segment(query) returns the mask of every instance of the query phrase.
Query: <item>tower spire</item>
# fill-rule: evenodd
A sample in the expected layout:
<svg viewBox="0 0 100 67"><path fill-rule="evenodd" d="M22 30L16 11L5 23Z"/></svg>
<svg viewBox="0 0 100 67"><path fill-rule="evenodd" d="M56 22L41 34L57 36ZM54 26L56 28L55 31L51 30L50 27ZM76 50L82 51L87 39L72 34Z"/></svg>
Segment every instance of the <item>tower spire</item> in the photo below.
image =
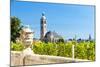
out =
<svg viewBox="0 0 100 67"><path fill-rule="evenodd" d="M91 40L91 35L89 33L89 40Z"/></svg>
<svg viewBox="0 0 100 67"><path fill-rule="evenodd" d="M42 12L42 16L45 16L45 12Z"/></svg>
<svg viewBox="0 0 100 67"><path fill-rule="evenodd" d="M40 25L41 26L40 29L41 27L40 32L40 37L41 35L40 39L43 40L45 36L47 30L46 27L47 25L46 24L47 20L46 22L45 12L42 12L42 16L40 22L41 20Z"/></svg>

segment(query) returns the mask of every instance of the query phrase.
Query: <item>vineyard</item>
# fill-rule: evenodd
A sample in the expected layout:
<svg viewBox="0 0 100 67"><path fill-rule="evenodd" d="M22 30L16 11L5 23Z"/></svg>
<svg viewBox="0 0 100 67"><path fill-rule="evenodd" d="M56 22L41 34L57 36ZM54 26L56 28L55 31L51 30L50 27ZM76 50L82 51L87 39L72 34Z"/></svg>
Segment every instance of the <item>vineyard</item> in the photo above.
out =
<svg viewBox="0 0 100 67"><path fill-rule="evenodd" d="M86 59L94 61L95 59L95 42L93 41L85 41L79 42L75 41L71 41L64 43L65 42L53 43L47 42L49 43L41 42L35 41L37 42L33 42L33 43L32 47L31 47L35 54L46 55L58 56L67 57L72 57L72 45L75 45L74 49L76 50L74 50L75 54L75 58L82 59ZM24 48L23 44L19 43L15 43L11 42L11 50L14 51L22 51Z"/></svg>

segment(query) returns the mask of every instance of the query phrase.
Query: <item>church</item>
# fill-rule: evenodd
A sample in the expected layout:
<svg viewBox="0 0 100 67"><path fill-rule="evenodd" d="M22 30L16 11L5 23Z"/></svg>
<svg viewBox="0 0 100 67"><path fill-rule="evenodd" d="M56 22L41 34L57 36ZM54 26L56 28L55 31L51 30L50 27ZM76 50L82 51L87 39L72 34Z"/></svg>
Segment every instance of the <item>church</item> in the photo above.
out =
<svg viewBox="0 0 100 67"><path fill-rule="evenodd" d="M61 39L63 39L62 36L58 35L54 30L54 32L50 31L47 31L47 20L45 14L46 13L42 13L42 16L40 20L40 39L41 41L50 42L57 42Z"/></svg>

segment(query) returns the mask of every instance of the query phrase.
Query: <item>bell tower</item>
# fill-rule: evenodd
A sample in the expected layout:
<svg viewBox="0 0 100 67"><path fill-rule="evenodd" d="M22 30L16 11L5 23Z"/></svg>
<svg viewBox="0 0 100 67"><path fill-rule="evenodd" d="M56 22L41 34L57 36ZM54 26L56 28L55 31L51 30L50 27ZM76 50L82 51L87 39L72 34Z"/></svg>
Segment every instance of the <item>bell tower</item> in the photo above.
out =
<svg viewBox="0 0 100 67"><path fill-rule="evenodd" d="M46 23L47 21L46 20L45 13L43 11L42 16L40 20L40 39L43 40L45 35L47 31L47 27Z"/></svg>

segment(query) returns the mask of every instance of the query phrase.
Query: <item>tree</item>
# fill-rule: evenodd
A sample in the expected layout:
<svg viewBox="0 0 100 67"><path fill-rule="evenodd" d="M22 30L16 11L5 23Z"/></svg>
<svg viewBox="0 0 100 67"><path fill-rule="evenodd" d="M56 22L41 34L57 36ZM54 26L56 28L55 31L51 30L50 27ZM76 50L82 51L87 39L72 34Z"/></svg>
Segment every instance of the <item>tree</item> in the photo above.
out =
<svg viewBox="0 0 100 67"><path fill-rule="evenodd" d="M57 41L60 42L64 43L64 39L62 38L61 38Z"/></svg>
<svg viewBox="0 0 100 67"><path fill-rule="evenodd" d="M12 17L10 18L11 20L11 41L16 42L16 37L17 39L20 35L20 31L22 28L20 19L16 17Z"/></svg>

